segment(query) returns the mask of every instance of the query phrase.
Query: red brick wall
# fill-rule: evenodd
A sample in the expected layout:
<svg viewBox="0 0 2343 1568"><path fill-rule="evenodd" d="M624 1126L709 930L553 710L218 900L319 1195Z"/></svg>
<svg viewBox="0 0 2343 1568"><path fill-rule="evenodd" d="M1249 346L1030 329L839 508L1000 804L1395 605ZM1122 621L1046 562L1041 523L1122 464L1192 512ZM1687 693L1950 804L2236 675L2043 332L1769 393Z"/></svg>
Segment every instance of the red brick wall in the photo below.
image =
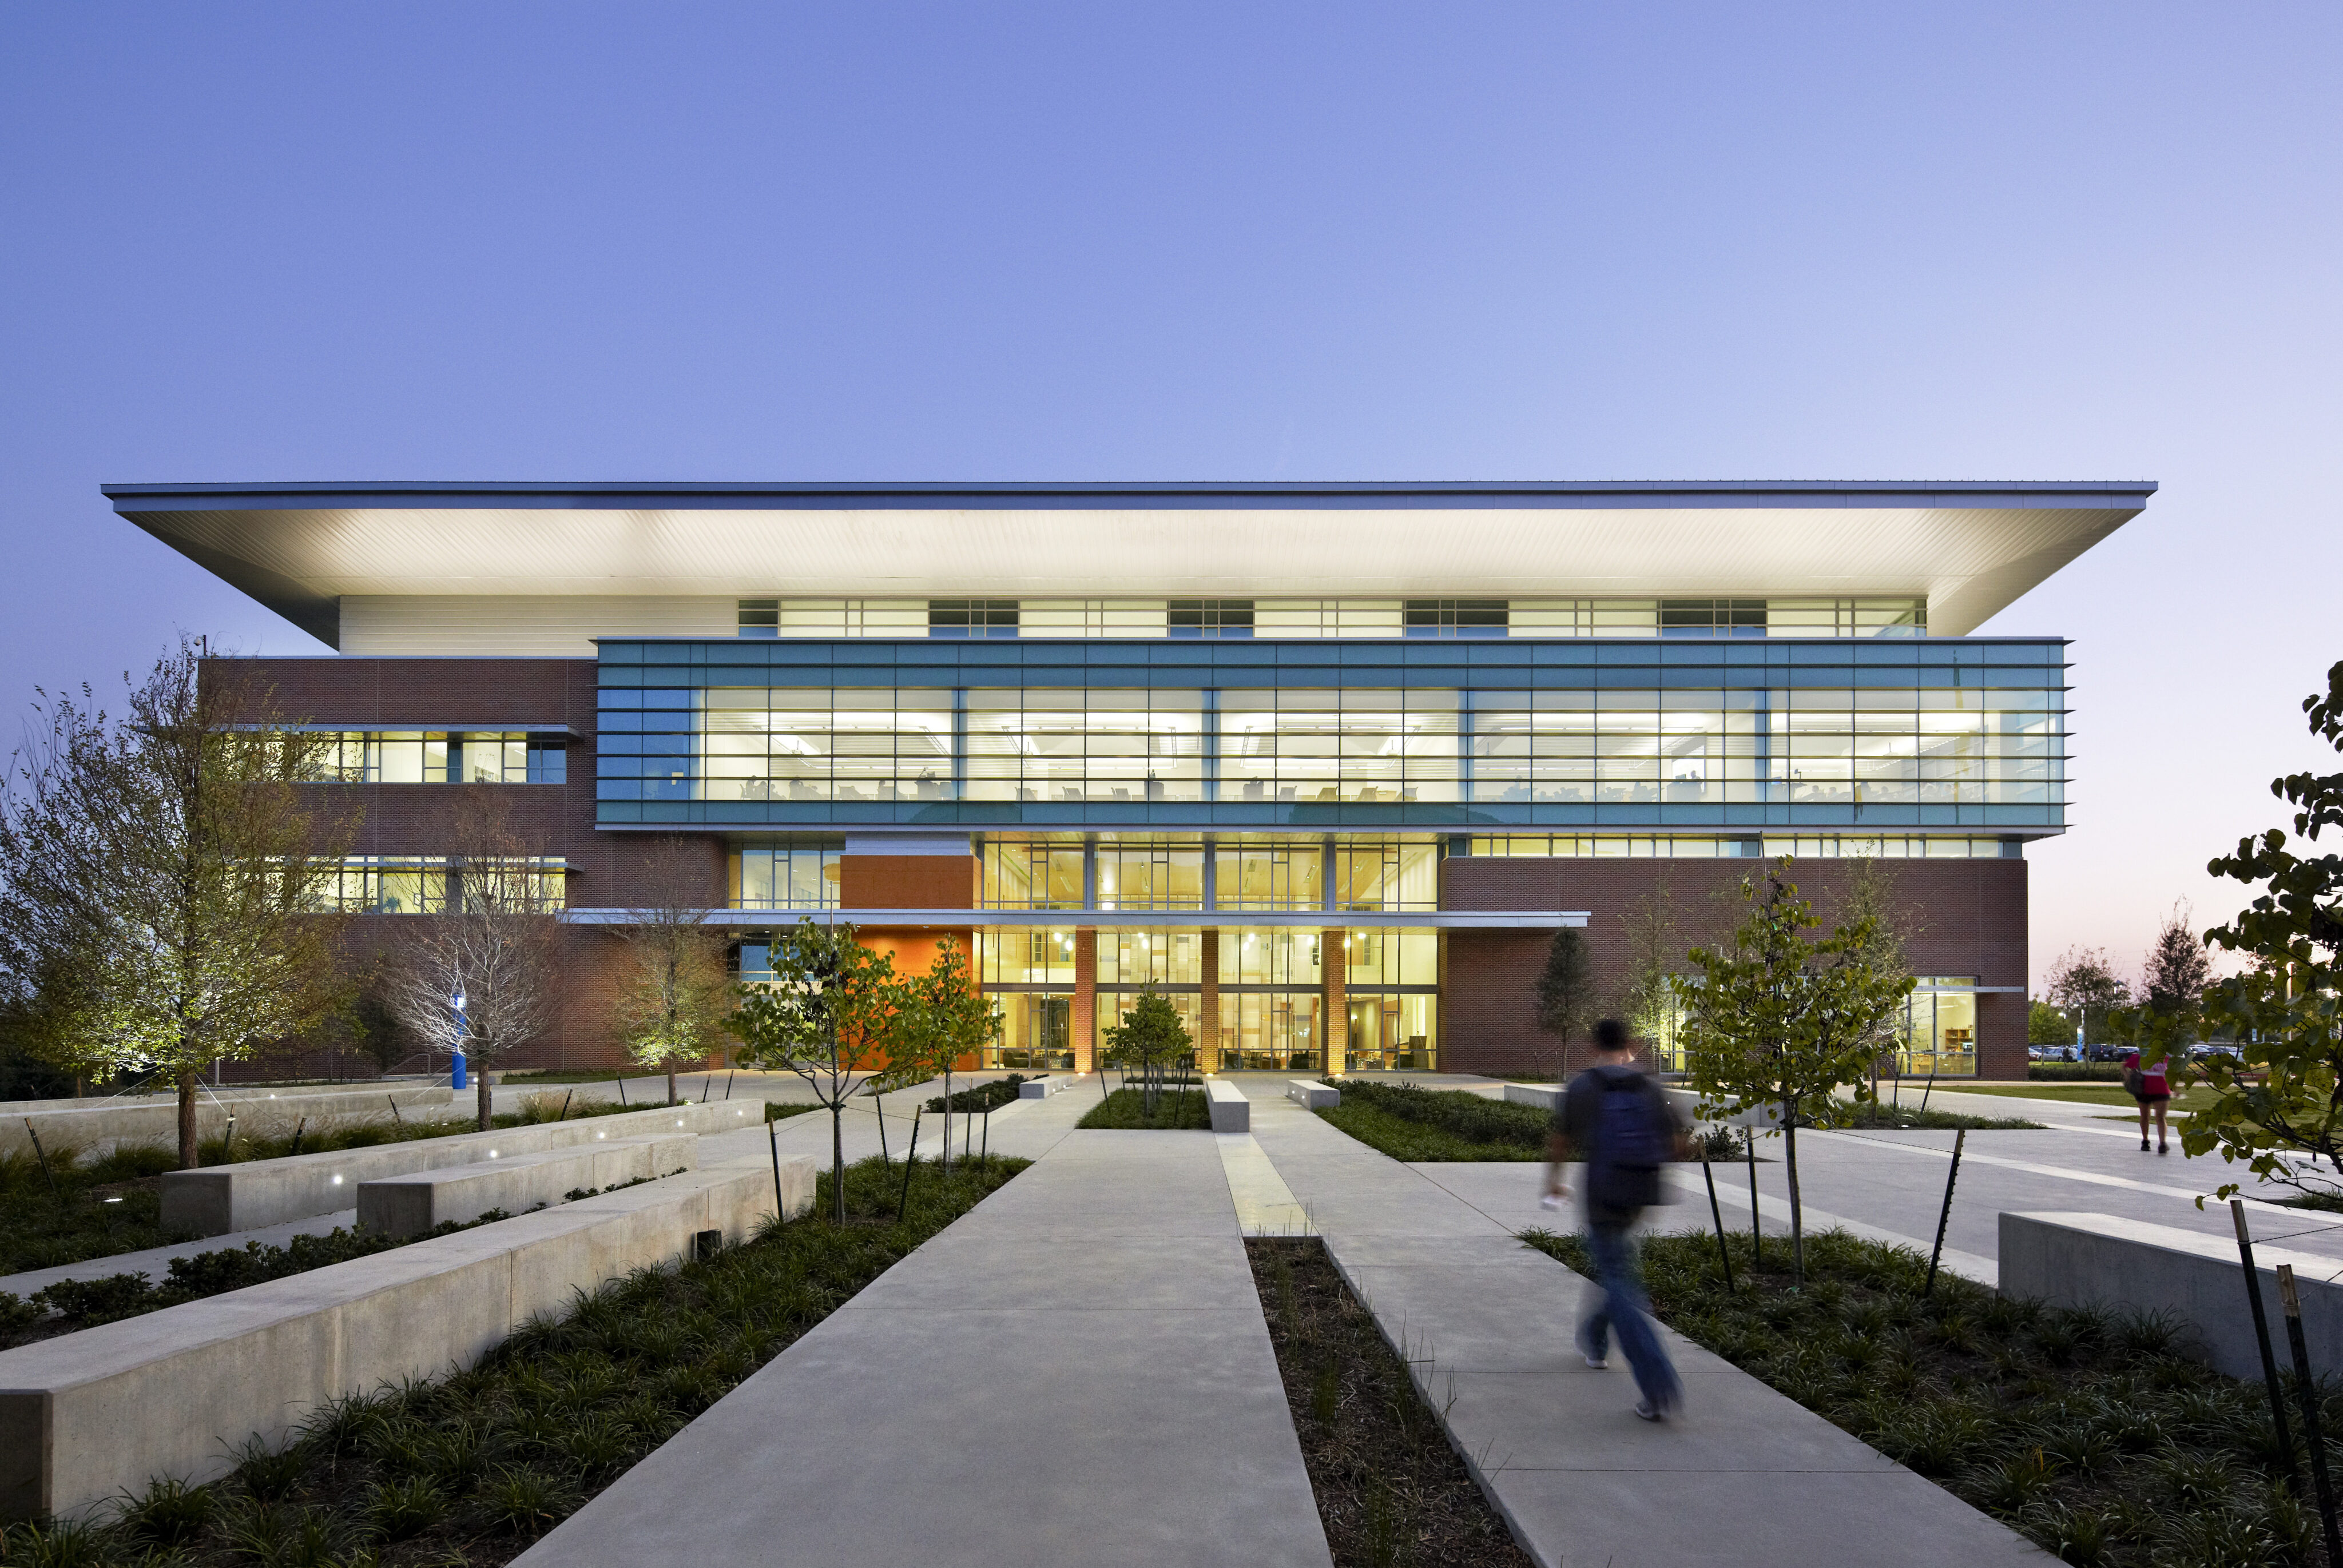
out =
<svg viewBox="0 0 2343 1568"><path fill-rule="evenodd" d="M1630 973L1624 920L1642 900L1665 891L1684 948L1726 937L1741 915L1737 886L1761 864L1745 859L1686 860L1458 857L1443 861L1442 908L1453 910L1584 910L1591 915L1585 936L1603 1010L1614 1011ZM1911 935L1906 950L1916 973L1977 976L1981 985L2026 985L2026 869L2023 859L1882 860ZM1583 1042L1562 1063L1553 1040L1533 1025L1533 989L1552 939L1550 932L1452 931L1446 940L1442 982L1442 1066L1458 1071L1571 1070L1583 1062ZM1980 1075L2022 1079L2025 1072L2026 997L2015 994L1977 998ZM1794 862L1789 874L1825 922L1835 920L1848 871L1847 862L1810 859Z"/></svg>
<svg viewBox="0 0 2343 1568"><path fill-rule="evenodd" d="M840 857L840 906L845 909L974 909L980 863L974 856L946 855L926 856L848 855Z"/></svg>

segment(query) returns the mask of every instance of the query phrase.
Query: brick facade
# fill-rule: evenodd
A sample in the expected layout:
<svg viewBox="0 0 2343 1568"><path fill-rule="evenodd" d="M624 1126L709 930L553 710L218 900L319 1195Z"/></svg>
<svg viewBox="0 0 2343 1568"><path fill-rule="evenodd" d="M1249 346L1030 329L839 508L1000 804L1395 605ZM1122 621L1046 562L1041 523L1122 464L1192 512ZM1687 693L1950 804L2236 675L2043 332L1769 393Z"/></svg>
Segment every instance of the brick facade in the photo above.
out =
<svg viewBox="0 0 2343 1568"><path fill-rule="evenodd" d="M585 658L324 658L268 659L261 665L279 715L297 722L367 729L488 729L532 724L570 729L566 784L320 786L359 813L352 852L374 856L445 855L456 826L480 798L491 795L528 851L565 860L568 904L575 909L623 909L666 903L718 908L728 902L728 843L722 832L599 830L595 819L597 663ZM1673 908L1681 947L1721 939L1738 919L1735 889L1758 864L1745 859L1450 858L1441 867L1441 907L1451 911L1584 910L1597 990L1611 1010L1627 978L1626 920L1645 900L1664 897ZM1892 879L1916 973L1976 976L1983 986L2025 986L2027 869L2023 859L1881 860ZM1451 930L1441 939L1440 1062L1450 1071L1566 1071L1581 1064L1583 1043L1566 1061L1531 1022L1531 990L1551 940L1547 932ZM566 983L560 1021L548 1036L517 1053L512 1065L608 1066L619 1060L608 1007L625 967L623 941L609 930L574 925L564 931ZM851 856L840 865L845 909L974 909L980 863L971 856ZM1977 997L1978 1059L1985 1077L2023 1077L2026 1001L2021 992ZM1080 1069L1090 1069L1095 1032L1096 930L1078 931L1071 1026ZM1326 932L1322 1050L1341 1060L1348 1025L1340 929ZM1843 894L1847 863L1819 859L1795 863L1791 875L1828 921ZM940 931L925 928L870 932L873 944L897 953L898 968L923 968ZM352 952L371 958L397 938L401 917L361 917L353 924ZM1217 1047L1217 1009L1208 1009L1200 1044ZM329 1072L351 1060L345 1052L337 1064L319 1055L306 1070ZM971 930L953 932L973 950ZM1219 989L1208 967L1207 996Z"/></svg>
<svg viewBox="0 0 2343 1568"><path fill-rule="evenodd" d="M1583 910L1591 915L1585 933L1598 997L1604 1010L1617 1010L1633 963L1626 946L1626 922L1648 899L1662 900L1673 910L1679 944L1686 949L1726 938L1740 917L1739 884L1759 863L1745 859L1551 859L1451 858L1442 864L1442 906L1449 910ZM2022 859L1882 860L1907 939L1907 957L1917 974L1976 975L1979 985L2023 987L2026 982L2026 864ZM1445 936L1442 975L1441 1063L1445 1070L1472 1072L1565 1071L1584 1064L1583 1041L1564 1062L1554 1041L1533 1025L1533 990L1552 939L1545 931L1457 931ZM2021 1078L2026 1074L2026 998L2022 993L1977 997L1979 1075L1987 1078ZM1825 923L1836 919L1849 870L1847 861L1795 860L1789 875Z"/></svg>

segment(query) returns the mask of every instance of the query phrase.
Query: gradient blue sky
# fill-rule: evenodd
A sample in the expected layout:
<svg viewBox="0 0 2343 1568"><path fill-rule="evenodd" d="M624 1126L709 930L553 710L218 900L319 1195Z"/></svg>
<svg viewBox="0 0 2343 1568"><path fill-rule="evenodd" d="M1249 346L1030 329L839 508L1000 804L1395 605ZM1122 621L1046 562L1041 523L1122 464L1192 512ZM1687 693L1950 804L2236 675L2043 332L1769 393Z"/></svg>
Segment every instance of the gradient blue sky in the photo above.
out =
<svg viewBox="0 0 2343 1568"><path fill-rule="evenodd" d="M2343 345L2343 13L2331 5L111 5L75 0L0 11L0 704L144 662L178 628L272 654L317 646L111 515L100 482L320 479L2157 478L2150 511L1985 628L2075 638L2072 831L2032 854L2035 972L2071 942L2107 946L2131 966L2175 898L2225 916L2239 895L2202 874L2207 855L2278 818L2269 777L2335 759L2304 734L2297 705L2337 658Z"/></svg>

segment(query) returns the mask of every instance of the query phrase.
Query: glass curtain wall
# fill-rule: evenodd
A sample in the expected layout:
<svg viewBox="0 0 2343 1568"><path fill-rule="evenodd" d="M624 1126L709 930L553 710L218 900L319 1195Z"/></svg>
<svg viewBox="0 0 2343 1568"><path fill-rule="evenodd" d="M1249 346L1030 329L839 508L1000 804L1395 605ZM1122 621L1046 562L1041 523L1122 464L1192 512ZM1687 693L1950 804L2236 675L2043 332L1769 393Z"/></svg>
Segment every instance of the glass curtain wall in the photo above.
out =
<svg viewBox="0 0 2343 1568"><path fill-rule="evenodd" d="M725 687L685 691L607 690L599 739L605 799L1363 804L1504 802L1595 805L2056 806L2064 802L2062 693L2006 688L1539 690L1228 687L1221 689ZM458 740L417 739L358 757L383 781L449 778ZM508 781L555 765L560 752L498 739L493 771Z"/></svg>

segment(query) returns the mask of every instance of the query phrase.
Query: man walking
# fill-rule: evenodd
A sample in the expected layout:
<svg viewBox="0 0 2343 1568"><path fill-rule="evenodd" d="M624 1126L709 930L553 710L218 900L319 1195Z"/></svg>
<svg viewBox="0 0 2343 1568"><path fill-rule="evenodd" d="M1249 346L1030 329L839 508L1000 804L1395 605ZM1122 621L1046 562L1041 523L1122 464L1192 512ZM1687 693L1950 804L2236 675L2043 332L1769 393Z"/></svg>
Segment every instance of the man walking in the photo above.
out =
<svg viewBox="0 0 2343 1568"><path fill-rule="evenodd" d="M1595 1025L1596 1064L1572 1081L1558 1107L1549 1136L1546 1192L1553 1199L1568 1192L1561 1176L1564 1161L1584 1159L1587 1239L1602 1292L1577 1329L1578 1347L1590 1368L1606 1366L1610 1334L1615 1331L1641 1392L1634 1413L1648 1421L1662 1422L1681 1404L1682 1388L1650 1318L1630 1228L1644 1208L1664 1201L1660 1165L1683 1155L1685 1133L1661 1089L1634 1065L1632 1044L1622 1022L1607 1018Z"/></svg>

